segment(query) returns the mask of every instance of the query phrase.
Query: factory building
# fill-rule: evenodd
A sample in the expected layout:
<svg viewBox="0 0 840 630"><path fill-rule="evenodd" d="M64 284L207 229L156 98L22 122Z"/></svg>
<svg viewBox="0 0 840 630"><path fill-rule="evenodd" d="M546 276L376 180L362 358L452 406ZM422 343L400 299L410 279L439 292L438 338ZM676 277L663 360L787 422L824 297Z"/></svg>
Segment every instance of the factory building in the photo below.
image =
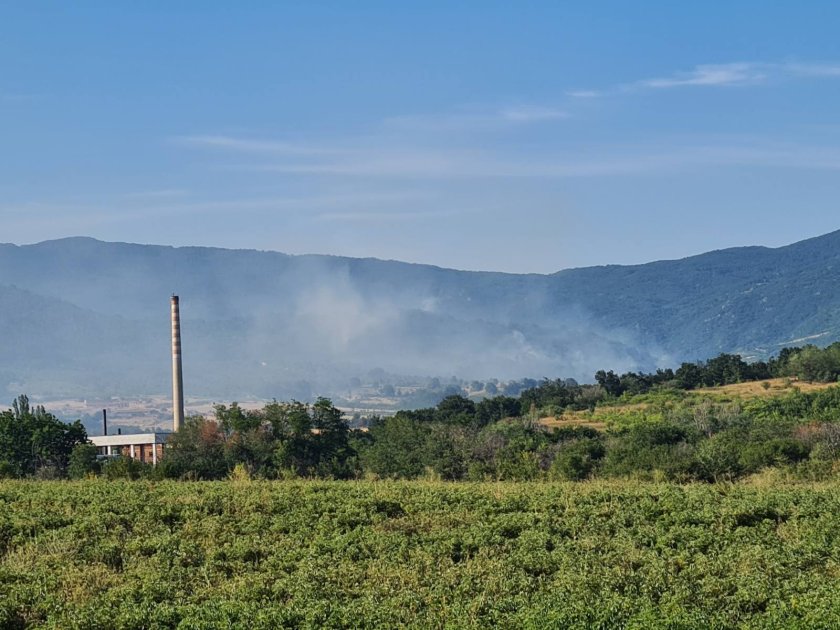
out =
<svg viewBox="0 0 840 630"><path fill-rule="evenodd" d="M172 432L160 432L136 434L124 434L108 435L107 424L107 411L103 409L103 435L90 437L91 442L98 447L99 454L106 457L123 456L154 464L164 457L165 445ZM183 380L181 347L179 296L173 294L170 301L171 323L173 403L173 431L177 432L183 424L184 412Z"/></svg>
<svg viewBox="0 0 840 630"><path fill-rule="evenodd" d="M91 437L91 442L98 447L99 454L107 457L120 456L129 457L144 462L155 464L164 456L164 447L171 433L167 432L154 433L108 435Z"/></svg>

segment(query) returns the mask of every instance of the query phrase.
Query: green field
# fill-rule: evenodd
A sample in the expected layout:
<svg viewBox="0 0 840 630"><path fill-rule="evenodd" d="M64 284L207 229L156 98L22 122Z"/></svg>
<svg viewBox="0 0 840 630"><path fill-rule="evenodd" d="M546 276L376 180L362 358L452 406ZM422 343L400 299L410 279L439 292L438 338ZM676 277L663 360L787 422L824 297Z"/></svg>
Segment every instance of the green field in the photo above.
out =
<svg viewBox="0 0 840 630"><path fill-rule="evenodd" d="M80 482L0 481L0 628L97 628L454 627L567 628L835 628L840 626L840 485L686 485L622 482L546 483L332 482L109 482L96 480Z"/></svg>

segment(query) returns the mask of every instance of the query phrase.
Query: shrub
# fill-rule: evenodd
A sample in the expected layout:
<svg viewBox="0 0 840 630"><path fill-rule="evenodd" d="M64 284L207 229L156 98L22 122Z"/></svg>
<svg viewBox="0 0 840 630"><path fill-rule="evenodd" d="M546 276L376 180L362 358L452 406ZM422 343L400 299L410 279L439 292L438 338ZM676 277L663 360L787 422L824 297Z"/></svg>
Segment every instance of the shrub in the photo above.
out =
<svg viewBox="0 0 840 630"><path fill-rule="evenodd" d="M607 474L615 476L648 476L657 469L669 479L688 479L696 476L697 464L694 445L688 440L688 433L685 428L667 423L660 423L653 425L635 425L612 437L608 444L603 468Z"/></svg>
<svg viewBox="0 0 840 630"><path fill-rule="evenodd" d="M98 460L98 450L95 445L87 443L82 443L75 446L72 451L69 459L68 474L72 479L81 479L89 476L98 474L101 470L101 464Z"/></svg>
<svg viewBox="0 0 840 630"><path fill-rule="evenodd" d="M745 441L745 435L739 431L726 431L717 434L708 439L702 441L698 444L697 451L698 473L700 477L708 481L713 481L721 479L731 479L741 475L744 468L740 459L740 453Z"/></svg>
<svg viewBox="0 0 840 630"><path fill-rule="evenodd" d="M747 443L740 452L739 462L746 471L755 472L765 467L796 463L808 457L809 453L807 446L792 438L777 438L759 442Z"/></svg>
<svg viewBox="0 0 840 630"><path fill-rule="evenodd" d="M145 476L150 476L152 472L152 466L129 457L119 456L108 460L102 465L102 471L107 480L127 479L135 480Z"/></svg>
<svg viewBox="0 0 840 630"><path fill-rule="evenodd" d="M606 451L602 442L594 439L578 439L563 445L552 463L549 474L551 479L562 480L581 480L590 476L595 469L598 463L604 456Z"/></svg>

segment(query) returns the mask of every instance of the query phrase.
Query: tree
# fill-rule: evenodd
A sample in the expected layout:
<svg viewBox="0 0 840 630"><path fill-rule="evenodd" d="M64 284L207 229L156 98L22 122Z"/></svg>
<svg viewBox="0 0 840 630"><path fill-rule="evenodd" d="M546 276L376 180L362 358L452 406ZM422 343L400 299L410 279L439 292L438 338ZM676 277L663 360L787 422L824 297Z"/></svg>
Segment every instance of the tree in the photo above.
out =
<svg viewBox="0 0 840 630"><path fill-rule="evenodd" d="M696 363L689 363L685 362L677 370L675 374L676 385L681 389L688 390L694 389L703 384L704 371L702 367Z"/></svg>
<svg viewBox="0 0 840 630"><path fill-rule="evenodd" d="M224 454L228 469L232 470L238 465L243 465L249 474L264 477L273 477L275 473L274 457L275 443L270 431L265 427L259 426L242 431L238 431L228 436L224 444Z"/></svg>
<svg viewBox="0 0 840 630"><path fill-rule="evenodd" d="M349 444L349 426L342 416L342 412L327 398L319 397L312 407L312 423L314 430L313 437L317 459L316 469L319 475L343 478L349 477L352 472L348 466L348 460L354 454Z"/></svg>
<svg viewBox="0 0 840 630"><path fill-rule="evenodd" d="M217 422L200 416L187 417L179 431L171 435L167 443L166 455L160 463L162 474L167 477L180 478L190 476L200 479L221 479L229 472L224 450L225 435Z"/></svg>
<svg viewBox="0 0 840 630"><path fill-rule="evenodd" d="M76 445L87 441L87 434L80 421L65 423L46 411L43 406L30 407L28 396L21 395L13 402L11 410L0 413L0 475L20 477L33 475L40 470L51 470L54 474L61 475L66 473L71 453Z"/></svg>
<svg viewBox="0 0 840 630"><path fill-rule="evenodd" d="M572 441L562 446L551 465L550 474L552 478L568 480L581 480L590 476L600 460L605 456L605 449L603 443L597 439L581 439Z"/></svg>
<svg viewBox="0 0 840 630"><path fill-rule="evenodd" d="M237 402L233 402L229 407L219 404L214 406L214 413L216 421L219 425L228 435L234 432L241 432L255 429L261 425L261 419L258 413L244 410L239 406Z"/></svg>
<svg viewBox="0 0 840 630"><path fill-rule="evenodd" d="M611 370L607 372L600 370L595 375L595 379L598 384L605 389L608 394L614 397L620 396L623 392L621 379Z"/></svg>
<svg viewBox="0 0 840 630"><path fill-rule="evenodd" d="M94 444L88 443L80 443L75 446L72 451L69 459L68 472L69 477L73 479L82 479L92 475L98 474L101 470L101 466L98 460L98 449Z"/></svg>
<svg viewBox="0 0 840 630"><path fill-rule="evenodd" d="M422 474L426 463L425 452L426 444L430 429L428 424L416 421L404 414L397 414L396 416L376 419L369 427L369 442L362 447L359 454L364 469L382 477L403 478L413 478Z"/></svg>
<svg viewBox="0 0 840 630"><path fill-rule="evenodd" d="M521 415L521 405L518 399L505 396L495 396L497 397L485 399L475 405L475 413L479 426L485 426L509 417L516 417Z"/></svg>
<svg viewBox="0 0 840 630"><path fill-rule="evenodd" d="M471 425L475 420L476 406L474 402L462 395L458 394L453 394L447 396L438 403L435 413L435 421L448 424Z"/></svg>

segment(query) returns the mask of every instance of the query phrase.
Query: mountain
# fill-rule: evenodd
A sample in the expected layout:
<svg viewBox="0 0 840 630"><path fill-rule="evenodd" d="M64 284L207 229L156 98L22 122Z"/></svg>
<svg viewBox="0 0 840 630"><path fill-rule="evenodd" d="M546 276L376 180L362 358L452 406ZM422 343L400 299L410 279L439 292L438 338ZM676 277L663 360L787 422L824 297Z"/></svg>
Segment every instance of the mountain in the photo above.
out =
<svg viewBox="0 0 840 630"><path fill-rule="evenodd" d="M568 376L588 380L596 369L648 369L735 351L754 357L775 353L784 345L810 340L820 344L840 340L840 231L780 248L746 247L717 251L684 259L631 266L611 266L571 269L548 275L469 272L401 262L313 255L293 256L272 252L109 243L87 238L70 238L23 246L0 244L0 333L5 351L0 354L0 389L50 395L139 394L165 392L168 384L168 295L181 294L187 391L214 396L306 396L340 390L352 377L376 368L395 374L451 376L476 379Z"/></svg>

